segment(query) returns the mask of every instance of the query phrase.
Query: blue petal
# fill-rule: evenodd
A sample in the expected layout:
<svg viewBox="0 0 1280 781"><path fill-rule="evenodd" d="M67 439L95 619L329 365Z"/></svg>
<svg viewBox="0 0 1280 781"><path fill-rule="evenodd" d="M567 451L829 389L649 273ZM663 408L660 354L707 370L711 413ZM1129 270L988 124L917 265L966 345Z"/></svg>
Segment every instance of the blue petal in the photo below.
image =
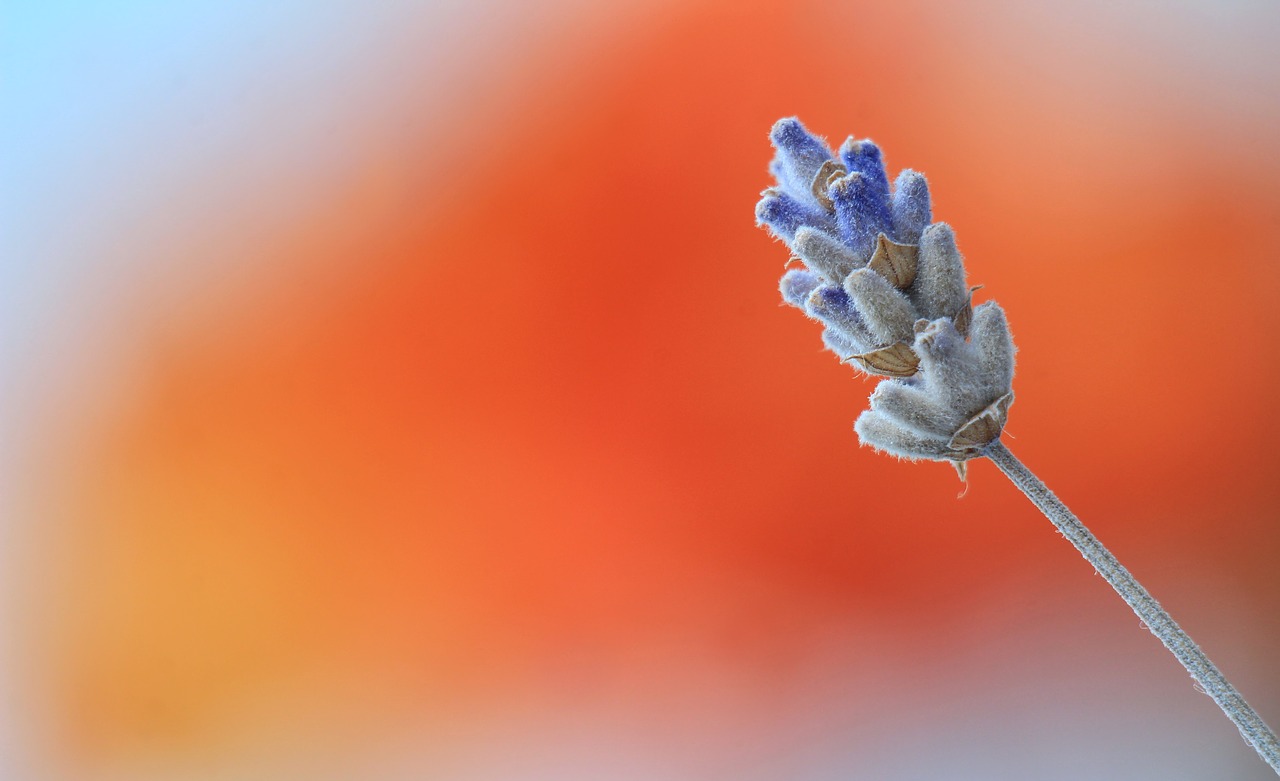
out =
<svg viewBox="0 0 1280 781"><path fill-rule="evenodd" d="M757 223L767 225L775 235L790 244L799 228L807 226L834 233L835 225L833 217L814 203L812 205L801 201L784 192L772 189L766 191L756 207Z"/></svg>
<svg viewBox="0 0 1280 781"><path fill-rule="evenodd" d="M887 226L890 221L890 190L881 150L870 140L856 140L851 137L841 146L840 157L849 172L861 174L866 186L869 201L873 204L881 222Z"/></svg>
<svg viewBox="0 0 1280 781"><path fill-rule="evenodd" d="M852 344L873 343L874 340L853 304L852 299L842 287L824 285L814 290L805 303L805 313L820 322Z"/></svg>
<svg viewBox="0 0 1280 781"><path fill-rule="evenodd" d="M910 169L904 169L896 179L892 199L892 238L899 243L919 244L922 232L931 222L931 203L927 181L923 175Z"/></svg>
<svg viewBox="0 0 1280 781"><path fill-rule="evenodd" d="M823 163L833 159L831 151L822 139L810 133L797 118L780 119L771 129L770 138L777 152L770 169L784 189L795 198L811 197L811 184Z"/></svg>
<svg viewBox="0 0 1280 781"><path fill-rule="evenodd" d="M779 287L783 300L792 306L803 309L805 302L812 293L816 289L823 283L819 275L807 269L794 268L786 272L780 280Z"/></svg>
<svg viewBox="0 0 1280 781"><path fill-rule="evenodd" d="M859 173L852 173L835 181L829 191L835 210L836 221L841 239L861 258L870 258L878 234L888 229L883 210L869 182Z"/></svg>

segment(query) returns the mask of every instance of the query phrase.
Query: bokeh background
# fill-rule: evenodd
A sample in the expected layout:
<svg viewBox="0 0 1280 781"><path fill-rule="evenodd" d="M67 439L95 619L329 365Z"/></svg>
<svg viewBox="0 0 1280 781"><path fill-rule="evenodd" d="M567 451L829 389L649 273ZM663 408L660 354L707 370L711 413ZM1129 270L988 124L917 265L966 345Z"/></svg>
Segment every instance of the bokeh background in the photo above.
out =
<svg viewBox="0 0 1280 781"><path fill-rule="evenodd" d="M873 386L821 351L817 326L776 303L786 250L752 225L773 120L793 113L837 145L849 132L881 143L890 166L929 174L937 218L955 226L972 280L1007 309L1020 351L1008 442L1162 600L1272 724L1280 723L1280 347L1280 7L1271 2L875 3L636 0L102 3L8 2L0 29L3 438L0 778L60 781L252 779L764 781L775 779L1261 779L1273 777L1211 703L1062 538L988 463L974 464L967 494L948 465L900 463L860 447L850 428Z"/></svg>

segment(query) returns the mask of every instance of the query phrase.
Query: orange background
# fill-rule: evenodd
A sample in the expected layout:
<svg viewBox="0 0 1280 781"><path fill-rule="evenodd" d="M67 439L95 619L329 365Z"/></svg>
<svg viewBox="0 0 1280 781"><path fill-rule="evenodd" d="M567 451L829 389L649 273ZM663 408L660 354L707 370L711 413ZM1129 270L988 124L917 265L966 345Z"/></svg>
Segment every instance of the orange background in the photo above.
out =
<svg viewBox="0 0 1280 781"><path fill-rule="evenodd" d="M937 218L955 226L971 280L1006 307L1020 352L1008 442L1167 606L1271 723L1280 722L1280 537L1276 467L1280 266L1280 61L1265 35L1280 19L1270 6L1064 7L1015 3L769 6L711 1L619 6L484 4L441 17L389 3L358 14L326 6L300 21L253 12L207 28L175 12L154 35L186 35L204 46L152 50L108 26L79 58L47 56L84 81L113 58L140 64L107 87L138 94L138 107L84 103L85 126L32 101L20 127L57 126L88 168L45 182L25 208L75 239L31 241L32 268L70 267L15 351L16 509L10 553L14 778L586 779L1269 778L1228 723L1069 546L988 463L973 465L967 496L947 465L899 463L859 447L851 426L873 386L821 351L817 326L776 302L786 250L753 225L752 206L767 181L770 123L793 113L836 145L849 133L876 139L891 166L928 174Z"/></svg>

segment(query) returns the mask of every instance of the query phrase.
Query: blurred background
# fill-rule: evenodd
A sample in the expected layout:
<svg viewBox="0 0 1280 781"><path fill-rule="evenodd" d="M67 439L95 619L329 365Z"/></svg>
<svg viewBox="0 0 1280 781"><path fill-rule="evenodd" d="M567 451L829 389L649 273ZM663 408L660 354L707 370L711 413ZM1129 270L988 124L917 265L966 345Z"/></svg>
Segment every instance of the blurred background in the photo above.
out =
<svg viewBox="0 0 1280 781"><path fill-rule="evenodd" d="M795 114L835 145L850 133L878 141L890 166L927 172L938 218L955 226L972 281L1006 308L1021 352L1007 441L1164 603L1272 725L1280 725L1280 414L1280 146L1280 6L1270 2L876 3L635 0L102 3L23 0L0 11L2 344L0 779L65 781L252 779L735 781L869 779L1262 779L1274 777L1128 609L989 463L974 463L967 494L947 464L904 464L859 447L851 427L873 385L821 351L817 325L778 305L776 285L788 252L752 224L774 119Z"/></svg>

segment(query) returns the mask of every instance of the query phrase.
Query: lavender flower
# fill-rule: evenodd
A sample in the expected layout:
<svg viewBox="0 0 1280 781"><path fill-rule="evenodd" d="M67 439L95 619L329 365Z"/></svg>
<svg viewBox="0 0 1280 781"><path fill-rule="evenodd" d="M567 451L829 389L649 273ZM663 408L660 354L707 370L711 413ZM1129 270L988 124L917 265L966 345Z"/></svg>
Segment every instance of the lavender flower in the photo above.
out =
<svg viewBox="0 0 1280 781"><path fill-rule="evenodd" d="M784 300L824 325L823 344L857 369L883 378L854 427L863 443L903 458L952 461L963 480L968 459L987 456L1046 516L1109 583L1239 729L1243 738L1280 774L1280 740L1170 616L1097 539L999 440L1013 399L1014 349L1004 313L993 300L973 309L963 263L950 227L931 223L930 197L924 176L905 169L890 189L880 150L870 141L847 140L836 155L795 118L779 120L770 134L777 153L770 167L778 185L765 190L756 208L757 222L783 241L805 266L785 272L779 287Z"/></svg>
<svg viewBox="0 0 1280 781"><path fill-rule="evenodd" d="M880 150L872 141L849 138L836 154L794 118L779 121L770 134L777 153L770 167L778 185L764 191L756 209L757 220L786 244L805 266L785 272L779 287L784 300L824 325L823 343L845 362L866 373L887 377L871 395L871 410L862 414L854 428L864 443L903 458L962 461L982 455L982 448L1000 436L1012 400L1013 346L1003 311L993 301L973 310L963 262L949 225L930 224L931 208L927 182L921 174L904 169L891 190Z"/></svg>

